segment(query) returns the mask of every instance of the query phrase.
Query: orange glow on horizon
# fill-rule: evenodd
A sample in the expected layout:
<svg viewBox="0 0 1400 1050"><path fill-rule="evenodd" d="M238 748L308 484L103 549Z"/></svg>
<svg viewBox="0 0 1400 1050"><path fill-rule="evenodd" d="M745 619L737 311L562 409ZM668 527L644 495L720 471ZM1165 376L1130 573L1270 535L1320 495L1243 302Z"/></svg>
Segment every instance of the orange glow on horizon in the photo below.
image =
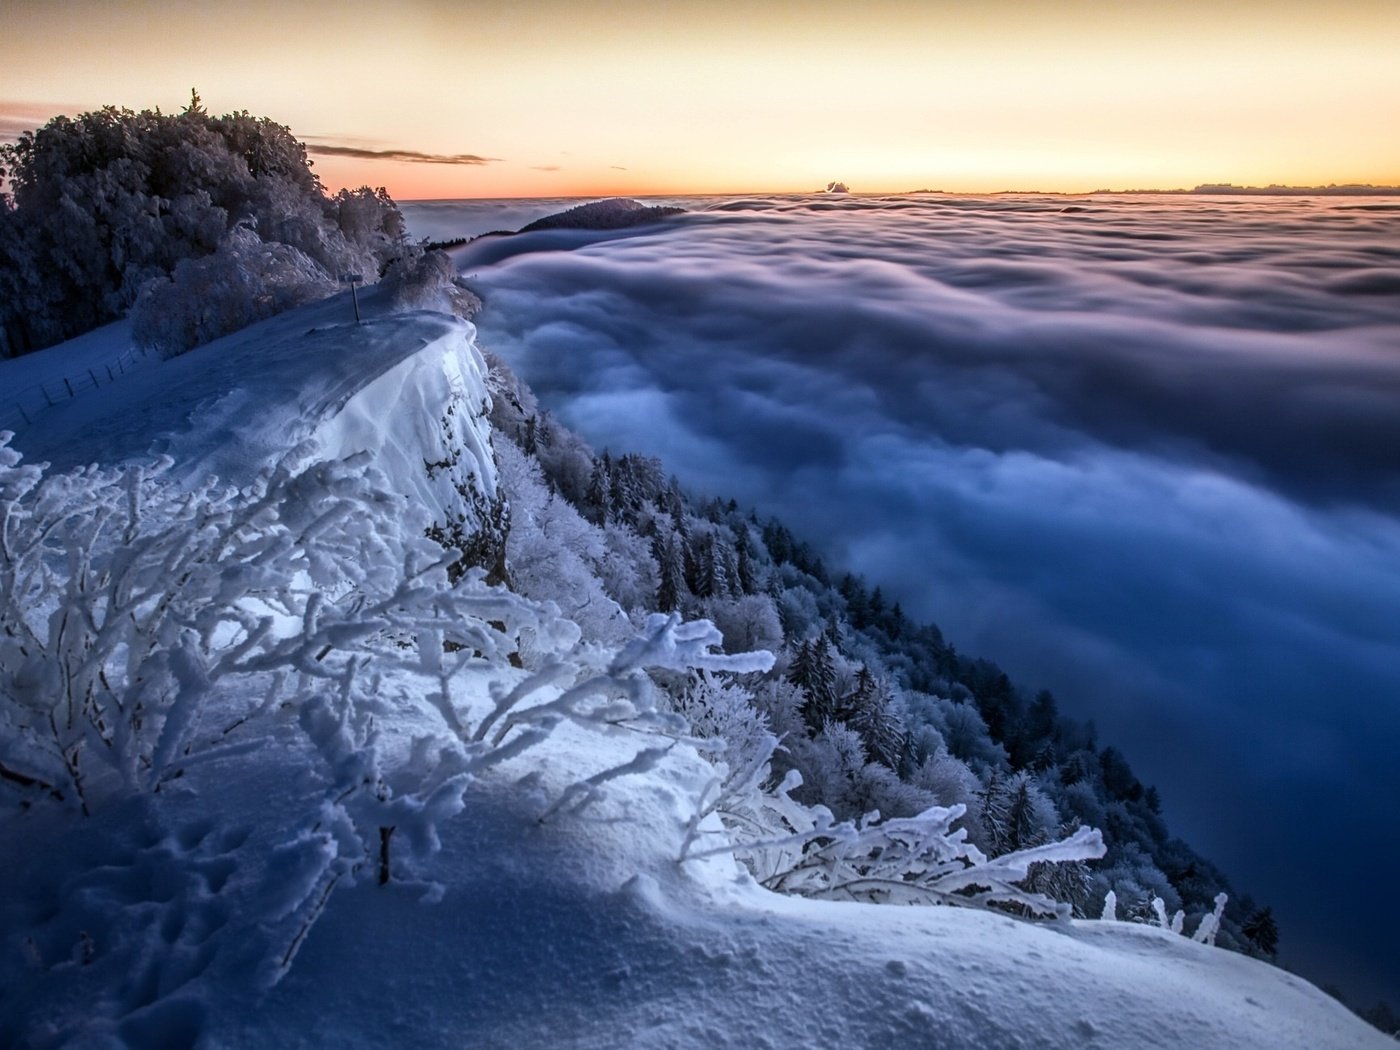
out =
<svg viewBox="0 0 1400 1050"><path fill-rule="evenodd" d="M622 5L601 0L538 0L530 5L423 0L393 8L352 0L332 5L278 5L262 0L227 11L180 3L11 0L0 84L0 137L40 121L36 114L117 105L179 109L195 85L211 112L247 109L286 124L305 142L356 150L357 156L312 155L326 187L384 185L397 199L803 192L839 179L858 192L1182 188L1205 182L1316 184L1358 182L1400 185L1400 139L1383 129L1400 126L1399 3L1368 0L1322 6L1290 0L1246 0L1227 9L1193 0L1171 5L995 0L976 6L881 0L860 6L796 0L747 5L725 0ZM383 150L486 158L484 163L428 163L376 158Z"/></svg>

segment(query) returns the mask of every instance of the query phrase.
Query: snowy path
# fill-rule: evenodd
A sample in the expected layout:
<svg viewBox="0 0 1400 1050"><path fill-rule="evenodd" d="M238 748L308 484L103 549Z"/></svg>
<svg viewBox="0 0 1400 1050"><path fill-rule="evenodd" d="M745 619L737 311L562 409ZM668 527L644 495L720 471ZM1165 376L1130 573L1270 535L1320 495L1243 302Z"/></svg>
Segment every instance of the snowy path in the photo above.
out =
<svg viewBox="0 0 1400 1050"><path fill-rule="evenodd" d="M362 296L363 325L353 323L348 296L337 296L273 318L129 376L110 387L48 410L13 442L29 461L47 460L59 471L97 460L107 464L164 453L177 458L177 473L192 480L212 473L230 482L243 482L272 459L309 435L357 392L443 335L462 329L463 323L442 314L383 315L383 293L374 290Z"/></svg>

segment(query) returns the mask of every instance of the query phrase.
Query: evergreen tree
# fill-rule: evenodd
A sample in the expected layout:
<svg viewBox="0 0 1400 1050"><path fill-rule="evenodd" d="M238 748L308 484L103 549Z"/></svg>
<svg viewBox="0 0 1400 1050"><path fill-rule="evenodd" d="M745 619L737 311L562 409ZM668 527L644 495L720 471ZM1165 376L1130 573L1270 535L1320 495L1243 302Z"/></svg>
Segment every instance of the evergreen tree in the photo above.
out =
<svg viewBox="0 0 1400 1050"><path fill-rule="evenodd" d="M841 647L842 637L842 627L834 611L828 616L823 633L823 637L831 646L839 651Z"/></svg>
<svg viewBox="0 0 1400 1050"><path fill-rule="evenodd" d="M673 476L659 499L663 510L667 512L677 524L677 531L684 535L689 529L683 526L686 516L686 505L684 496L678 479Z"/></svg>
<svg viewBox="0 0 1400 1050"><path fill-rule="evenodd" d="M788 679L804 691L806 698L803 709L804 720L813 732L818 732L826 722L833 719L836 713L835 674L829 650L823 639L802 642L796 650L788 671Z"/></svg>
<svg viewBox="0 0 1400 1050"><path fill-rule="evenodd" d="M750 552L750 540L747 526L741 522L736 529L736 551L735 580L738 594L754 594L757 590L757 583L754 566Z"/></svg>
<svg viewBox="0 0 1400 1050"><path fill-rule="evenodd" d="M771 521L762 528L762 538L771 558L776 565L782 565L791 561L794 553L793 537L787 528L775 521Z"/></svg>
<svg viewBox="0 0 1400 1050"><path fill-rule="evenodd" d="M907 624L907 620L899 602L895 602L886 619L886 628L892 639L897 640L903 637Z"/></svg>
<svg viewBox="0 0 1400 1050"><path fill-rule="evenodd" d="M1161 810L1161 802L1159 790L1154 786L1149 786L1144 790L1143 802L1150 811L1155 814L1160 814Z"/></svg>
<svg viewBox="0 0 1400 1050"><path fill-rule="evenodd" d="M1046 830L1037 809L1039 804L1043 806L1043 796L1037 799L1032 779L1029 775L1021 773L1006 777L998 771L993 771L982 794L982 820L995 856L1037 845L1046 840Z"/></svg>
<svg viewBox="0 0 1400 1050"><path fill-rule="evenodd" d="M611 497L612 474L610 457L605 449L603 456L595 462L585 494L585 516L596 524L603 524L608 520Z"/></svg>
<svg viewBox="0 0 1400 1050"><path fill-rule="evenodd" d="M884 600L881 588L877 585L869 597L868 608L869 619L872 624L878 625L884 617L885 609Z"/></svg>
<svg viewBox="0 0 1400 1050"><path fill-rule="evenodd" d="M1279 930L1271 908L1267 906L1252 913L1245 919L1240 931L1265 955L1272 957L1278 950Z"/></svg>
<svg viewBox="0 0 1400 1050"><path fill-rule="evenodd" d="M1055 737L1059 718L1057 703L1052 693L1047 690L1041 690L1030 705L1025 721L1025 733L1028 738L1038 744L1051 740Z"/></svg>
<svg viewBox="0 0 1400 1050"><path fill-rule="evenodd" d="M653 536L652 551L658 567L658 585L656 604L659 611L672 612L679 608L684 588L684 574L683 559L676 536L672 533L659 529Z"/></svg>
<svg viewBox="0 0 1400 1050"><path fill-rule="evenodd" d="M867 752L872 758L892 769L899 767L905 736L904 727L894 709L891 695L885 684L874 677L867 666L862 665L857 675L856 686L850 698L851 713L848 722L860 736Z"/></svg>
<svg viewBox="0 0 1400 1050"><path fill-rule="evenodd" d="M846 603L847 617L855 629L862 629L869 624L868 598L861 580L848 572L843 577L839 586L839 590Z"/></svg>
<svg viewBox="0 0 1400 1050"><path fill-rule="evenodd" d="M727 544L712 531L697 537L695 545L693 591L697 597L723 597L730 592L731 566Z"/></svg>

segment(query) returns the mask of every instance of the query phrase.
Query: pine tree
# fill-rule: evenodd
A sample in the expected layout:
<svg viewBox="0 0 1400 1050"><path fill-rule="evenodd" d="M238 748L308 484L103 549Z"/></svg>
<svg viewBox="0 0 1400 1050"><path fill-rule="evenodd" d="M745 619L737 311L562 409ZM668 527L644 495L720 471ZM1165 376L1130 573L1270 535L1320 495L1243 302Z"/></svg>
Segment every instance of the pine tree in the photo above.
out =
<svg viewBox="0 0 1400 1050"><path fill-rule="evenodd" d="M899 602L895 602L887 618L887 629L892 639L897 640L902 637L907 626L907 620Z"/></svg>
<svg viewBox="0 0 1400 1050"><path fill-rule="evenodd" d="M786 527L775 521L771 521L763 527L762 534L763 541L774 563L778 565L784 564L792 560L794 552L794 543L792 535Z"/></svg>
<svg viewBox="0 0 1400 1050"><path fill-rule="evenodd" d="M904 746L905 734L904 727L894 709L891 696L886 686L874 677L866 666L862 665L857 675L856 687L850 699L852 710L848 723L860 736L869 755L893 770L899 766Z"/></svg>
<svg viewBox="0 0 1400 1050"><path fill-rule="evenodd" d="M692 589L698 597L724 597L730 590L730 568L727 547L715 533L709 531L696 539L694 557L694 575Z"/></svg>
<svg viewBox="0 0 1400 1050"><path fill-rule="evenodd" d="M610 515L614 520L634 522L645 501L642 496L642 483L639 473L640 458L630 454L624 454L613 466L610 479L609 494Z"/></svg>
<svg viewBox="0 0 1400 1050"><path fill-rule="evenodd" d="M1031 793L1032 787L1030 777L1023 773L1008 781L1008 796L1004 828L1005 836L1002 852L1010 852L1041 844L1045 839L1045 834L1038 822Z"/></svg>
<svg viewBox="0 0 1400 1050"><path fill-rule="evenodd" d="M553 424L547 411L539 414L536 432L536 437L538 445L545 448L552 448L555 443L555 436Z"/></svg>
<svg viewBox="0 0 1400 1050"><path fill-rule="evenodd" d="M727 594L736 598L744 593L738 579L737 560L733 547L722 535L716 535L712 541L712 555L715 566L715 595Z"/></svg>
<svg viewBox="0 0 1400 1050"><path fill-rule="evenodd" d="M686 518L686 508L685 499L678 479L672 475L665 490L659 495L659 501L662 507L678 523L676 528L684 534L684 530L680 524Z"/></svg>
<svg viewBox="0 0 1400 1050"><path fill-rule="evenodd" d="M871 623L875 625L879 625L885 613L885 606L881 588L877 585L869 597L868 610Z"/></svg>
<svg viewBox="0 0 1400 1050"><path fill-rule="evenodd" d="M834 692L835 675L828 647L823 639L802 642L797 648L788 671L788 679L804 691L807 698L803 706L803 716L809 728L814 732L819 731L825 723L835 717L836 703Z"/></svg>
<svg viewBox="0 0 1400 1050"><path fill-rule="evenodd" d="M1143 797L1143 802L1152 813L1156 814L1160 814L1161 810L1161 800L1159 790L1154 786L1150 786L1146 788Z"/></svg>
<svg viewBox="0 0 1400 1050"><path fill-rule="evenodd" d="M861 629L868 625L868 597L860 579L847 572L843 577L838 587L846 603L847 617L854 628Z"/></svg>
<svg viewBox="0 0 1400 1050"><path fill-rule="evenodd" d="M1049 832L1038 809L1049 809L1032 776L1026 773L1018 773L1006 778L994 769L980 796L984 805L982 819L993 849L994 856L1039 845L1049 840Z"/></svg>
<svg viewBox="0 0 1400 1050"><path fill-rule="evenodd" d="M842 626L834 611L828 617L823 633L823 636L830 645L839 651L841 647L842 637Z"/></svg>
<svg viewBox="0 0 1400 1050"><path fill-rule="evenodd" d="M684 569L678 541L673 533L658 530L653 536L652 551L658 567L658 587L656 601L657 609L663 612L672 612L680 607L684 586Z"/></svg>
<svg viewBox="0 0 1400 1050"><path fill-rule="evenodd" d="M608 518L611 493L611 458L605 450L602 458L595 461L588 485L585 493L586 517L596 524L604 524Z"/></svg>
<svg viewBox="0 0 1400 1050"><path fill-rule="evenodd" d="M1279 937L1279 930L1271 908L1267 906L1255 911L1247 917L1241 927L1241 931L1263 954L1273 957L1277 952Z"/></svg>
<svg viewBox="0 0 1400 1050"><path fill-rule="evenodd" d="M749 534L747 526L741 522L736 528L736 552L735 581L738 594L754 594L757 590L757 583L749 545Z"/></svg>

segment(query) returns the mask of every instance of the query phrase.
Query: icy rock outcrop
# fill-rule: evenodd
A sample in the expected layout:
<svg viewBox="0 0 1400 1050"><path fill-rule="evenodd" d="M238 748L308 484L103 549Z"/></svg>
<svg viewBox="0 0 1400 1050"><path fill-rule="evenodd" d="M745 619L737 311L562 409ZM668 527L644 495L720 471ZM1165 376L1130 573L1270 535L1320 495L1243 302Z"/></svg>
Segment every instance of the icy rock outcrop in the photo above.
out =
<svg viewBox="0 0 1400 1050"><path fill-rule="evenodd" d="M505 579L505 542L509 524L509 506L499 488L489 420L490 399L486 386L487 367L475 344L475 327L463 321L441 326L425 345L359 389L318 426L313 436L325 458L339 458L367 450L396 491L428 510L433 523L428 533L445 548L459 552L458 569L481 565L492 583Z"/></svg>

